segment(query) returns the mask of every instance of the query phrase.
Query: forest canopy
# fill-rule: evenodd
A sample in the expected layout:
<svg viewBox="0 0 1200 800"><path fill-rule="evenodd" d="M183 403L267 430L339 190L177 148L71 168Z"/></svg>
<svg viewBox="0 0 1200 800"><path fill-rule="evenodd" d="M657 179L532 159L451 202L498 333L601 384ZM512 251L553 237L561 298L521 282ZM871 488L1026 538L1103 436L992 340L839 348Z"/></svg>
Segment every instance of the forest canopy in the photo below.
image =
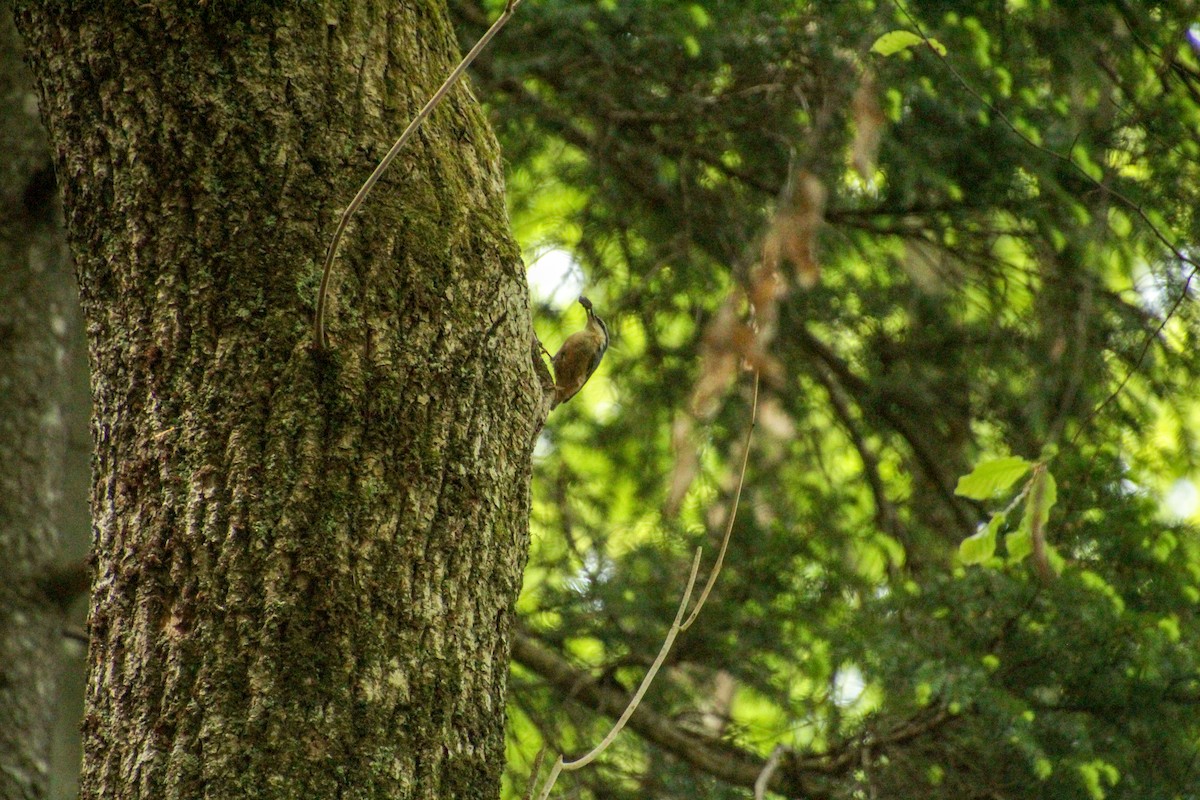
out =
<svg viewBox="0 0 1200 800"><path fill-rule="evenodd" d="M473 71L474 89L489 107L505 156L511 218L528 261L564 264L563 287L542 286L534 321L551 349L584 321L573 296L584 287L613 334L606 361L581 394L552 414L535 457L533 539L510 682L508 796L523 796L538 749L579 755L600 739L648 668L673 614L696 545L709 569L736 491L747 425L756 413L741 503L723 572L697 625L681 636L633 724L599 763L561 779L557 794L601 798L744 797L774 752L771 790L793 797L1138 798L1193 796L1200 781L1200 619L1197 374L1196 247L1200 234L1200 12L1192 2L684 2L540 0L524 4ZM466 49L504 4L457 0L451 4Z"/></svg>

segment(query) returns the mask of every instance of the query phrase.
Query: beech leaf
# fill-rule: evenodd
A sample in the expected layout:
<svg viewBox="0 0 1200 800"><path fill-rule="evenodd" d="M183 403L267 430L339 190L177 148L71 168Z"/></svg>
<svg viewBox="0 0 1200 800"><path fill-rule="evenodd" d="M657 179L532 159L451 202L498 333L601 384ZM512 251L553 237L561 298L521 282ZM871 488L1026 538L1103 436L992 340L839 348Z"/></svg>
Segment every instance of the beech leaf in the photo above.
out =
<svg viewBox="0 0 1200 800"><path fill-rule="evenodd" d="M1034 465L1021 457L1005 457L982 462L975 467L969 474L960 478L955 489L955 494L977 500L986 500L996 496L1009 488Z"/></svg>
<svg viewBox="0 0 1200 800"><path fill-rule="evenodd" d="M925 38L913 32L904 30L895 30L882 35L872 44L871 51L887 57L911 48L920 44L925 43L940 55L945 56L947 52L946 48L939 40L932 38Z"/></svg>
<svg viewBox="0 0 1200 800"><path fill-rule="evenodd" d="M1006 515L1002 513L995 513L985 528L979 532L965 539L960 543L959 552L960 560L965 564L980 564L991 558L995 554L997 534L1005 521Z"/></svg>
<svg viewBox="0 0 1200 800"><path fill-rule="evenodd" d="M1008 534L1005 538L1005 545L1010 563L1018 563L1028 557L1032 552L1032 539L1029 529L1022 527L1015 532Z"/></svg>
<svg viewBox="0 0 1200 800"><path fill-rule="evenodd" d="M895 30L882 35L872 44L871 51L884 56L890 56L919 44L923 41L922 37L915 33L903 30Z"/></svg>

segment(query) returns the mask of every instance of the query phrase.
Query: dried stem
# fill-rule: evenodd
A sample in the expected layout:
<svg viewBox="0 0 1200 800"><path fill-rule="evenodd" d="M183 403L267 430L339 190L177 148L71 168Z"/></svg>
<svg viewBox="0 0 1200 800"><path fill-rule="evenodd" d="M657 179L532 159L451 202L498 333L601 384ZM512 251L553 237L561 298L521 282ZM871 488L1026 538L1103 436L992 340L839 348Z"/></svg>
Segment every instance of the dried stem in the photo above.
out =
<svg viewBox="0 0 1200 800"><path fill-rule="evenodd" d="M755 800L764 800L766 791L774 774L778 767L786 749L783 745L776 745L773 749L754 785L754 796Z"/></svg>
<svg viewBox="0 0 1200 800"><path fill-rule="evenodd" d="M1033 562L1037 573L1042 582L1048 584L1053 581L1055 574L1049 562L1046 547L1044 524L1045 520L1041 511L1048 477L1048 472L1045 463L1040 463L1034 466L1030 484L1027 514L1030 521L1030 528Z"/></svg>
<svg viewBox="0 0 1200 800"><path fill-rule="evenodd" d="M682 629L681 622L694 588L702 552L702 548L697 548L686 587L674 620L665 638L657 656L625 710L609 732L600 743L585 755L571 762L565 762L561 754L557 758L549 776L539 795L539 800L546 800L560 773L564 771L573 771L585 767L606 750L620 733L638 706L656 676L678 635Z"/></svg>
<svg viewBox="0 0 1200 800"><path fill-rule="evenodd" d="M760 383L760 373L755 369L750 418L745 435L743 456L737 485L727 521L726 527L716 560L703 590L686 622L682 625L681 630L687 630L695 621L708 598L721 571L737 514L744 483L753 431L756 426Z"/></svg>
<svg viewBox="0 0 1200 800"><path fill-rule="evenodd" d="M438 89L427 101L363 184L342 214L327 251L322 269L322 276L318 292L314 324L314 338L317 349L323 350L327 348L327 341L325 321L332 268L342 239L351 217L363 203L371 190L407 142L480 53L511 17L521 0L509 0L502 13L468 53L463 58Z"/></svg>

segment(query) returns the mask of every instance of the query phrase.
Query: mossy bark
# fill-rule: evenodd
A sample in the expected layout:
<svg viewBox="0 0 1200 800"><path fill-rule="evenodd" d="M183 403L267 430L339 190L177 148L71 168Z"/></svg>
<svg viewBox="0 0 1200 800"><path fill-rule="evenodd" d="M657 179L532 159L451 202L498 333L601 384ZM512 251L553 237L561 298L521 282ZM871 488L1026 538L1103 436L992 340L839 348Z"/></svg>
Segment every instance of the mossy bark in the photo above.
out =
<svg viewBox="0 0 1200 800"><path fill-rule="evenodd" d="M399 130L452 67L457 53L441 0L404 3L24 3L19 11L53 141L89 336L94 402L94 579L82 797L495 797L499 787L511 615L526 555L531 444L546 407L530 354L531 329L523 266L507 231L497 148L475 99L462 86L438 109L357 215L338 263L328 351L313 350L311 328L320 261L338 212Z"/></svg>

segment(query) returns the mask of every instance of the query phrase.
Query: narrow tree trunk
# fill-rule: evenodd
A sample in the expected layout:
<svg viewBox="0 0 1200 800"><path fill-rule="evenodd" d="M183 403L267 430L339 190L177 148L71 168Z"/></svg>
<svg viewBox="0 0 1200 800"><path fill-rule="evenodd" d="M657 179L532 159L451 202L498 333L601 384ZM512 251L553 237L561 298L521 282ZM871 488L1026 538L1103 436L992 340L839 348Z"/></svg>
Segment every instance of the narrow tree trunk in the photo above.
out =
<svg viewBox="0 0 1200 800"><path fill-rule="evenodd" d="M67 363L65 339L74 302L67 251L58 218L48 142L37 116L33 82L22 60L22 47L6 3L0 3L0 800L44 800L49 792L52 732L58 706L59 658L62 652L63 598L55 593L60 557L58 528L65 441L61 400Z"/></svg>
<svg viewBox="0 0 1200 800"><path fill-rule="evenodd" d="M84 750L83 797L493 797L498 793L511 614L526 554L530 447L544 404L529 352L531 330L522 264L508 235L496 145L473 98L460 87L436 113L361 210L339 260L328 352L314 351L310 331L320 261L338 212L392 139L454 64L455 43L440 0L402 3L60 3L24 3L21 16L55 149L88 330L93 373L95 578Z"/></svg>

